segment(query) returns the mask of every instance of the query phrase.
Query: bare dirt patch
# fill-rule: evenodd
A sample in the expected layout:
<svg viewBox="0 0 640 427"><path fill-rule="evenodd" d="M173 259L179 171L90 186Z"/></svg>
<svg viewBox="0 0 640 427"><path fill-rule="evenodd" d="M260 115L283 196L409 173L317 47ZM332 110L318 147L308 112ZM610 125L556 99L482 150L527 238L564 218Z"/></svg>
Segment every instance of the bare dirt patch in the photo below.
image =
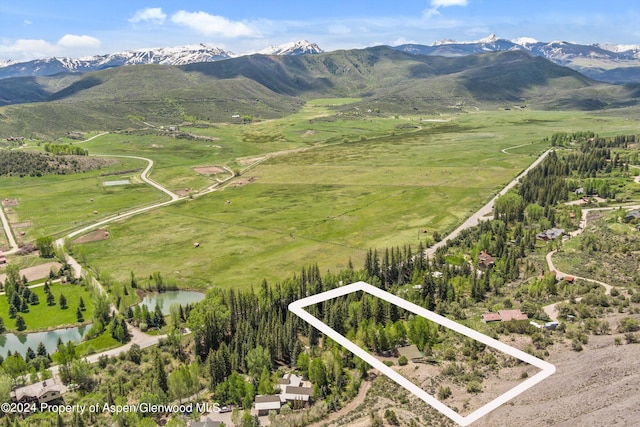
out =
<svg viewBox="0 0 640 427"><path fill-rule="evenodd" d="M7 207L17 206L18 204L18 202L16 198L6 198L2 200L2 206L6 208Z"/></svg>
<svg viewBox="0 0 640 427"><path fill-rule="evenodd" d="M48 263L26 268L20 270L20 277L25 276L28 281L32 281L48 277L51 269L59 270L62 265L58 262L48 262ZM4 283L6 279L6 274L0 274L0 281Z"/></svg>
<svg viewBox="0 0 640 427"><path fill-rule="evenodd" d="M240 187L254 182L259 178L255 177L247 177L245 178L240 178L234 181L231 185L231 187Z"/></svg>
<svg viewBox="0 0 640 427"><path fill-rule="evenodd" d="M188 196L190 193L191 192L190 189L186 189L182 190L178 190L174 192L180 196Z"/></svg>
<svg viewBox="0 0 640 427"><path fill-rule="evenodd" d="M308 130L302 134L301 137L304 138L315 134L317 132L314 130Z"/></svg>
<svg viewBox="0 0 640 427"><path fill-rule="evenodd" d="M222 173L226 172L225 171L222 167L216 166L203 166L201 167L193 167L192 169L196 172L203 175L212 175Z"/></svg>
<svg viewBox="0 0 640 427"><path fill-rule="evenodd" d="M589 343L584 351L575 353L567 348L557 349L569 344L557 345L548 361L556 365L556 373L538 385L515 398L512 404L505 404L478 422L478 426L516 426L520 427L545 425L562 426L608 426L612 425L629 426L640 424L640 408L637 404L638 382L640 378L637 355L640 350L639 344L614 345L614 336L589 336Z"/></svg>
<svg viewBox="0 0 640 427"><path fill-rule="evenodd" d="M105 240L109 238L109 231L105 229L99 229L88 233L74 240L73 239L73 243L79 244L91 242L96 241Z"/></svg>

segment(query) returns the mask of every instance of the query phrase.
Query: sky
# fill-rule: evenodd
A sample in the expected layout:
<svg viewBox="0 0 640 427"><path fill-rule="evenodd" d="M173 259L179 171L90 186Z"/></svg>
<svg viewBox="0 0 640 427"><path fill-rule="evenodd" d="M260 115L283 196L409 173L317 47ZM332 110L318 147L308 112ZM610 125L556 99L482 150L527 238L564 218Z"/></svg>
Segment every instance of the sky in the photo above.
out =
<svg viewBox="0 0 640 427"><path fill-rule="evenodd" d="M434 0L408 1L368 0L276 1L254 0L235 1L205 0L194 1L134 0L123 1L59 0L0 0L0 60L22 61L55 56L77 57L118 52L125 50L204 43L239 53L255 52L270 46L303 39L316 43L324 50L359 48L383 44L396 45L407 43L431 44L437 40L450 39L461 41L477 40L492 34L508 39L526 36L542 41L562 40L584 44L603 43L640 44L640 0Z"/></svg>

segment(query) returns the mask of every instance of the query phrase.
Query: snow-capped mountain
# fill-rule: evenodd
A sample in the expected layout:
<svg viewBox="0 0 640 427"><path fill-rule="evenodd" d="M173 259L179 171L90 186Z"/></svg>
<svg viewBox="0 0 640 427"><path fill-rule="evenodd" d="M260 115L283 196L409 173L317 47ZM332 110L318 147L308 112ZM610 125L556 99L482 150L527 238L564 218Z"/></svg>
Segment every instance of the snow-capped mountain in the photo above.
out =
<svg viewBox="0 0 640 427"><path fill-rule="evenodd" d="M542 56L556 63L573 68L592 78L614 83L640 83L640 45L624 45L604 44L584 45L563 41L542 42L529 37L522 37L512 40L502 39L491 33L488 37L474 41L456 41L448 39L437 41L430 45L405 44L392 48L409 53L421 55L462 56L486 52L513 50L525 50L536 56Z"/></svg>
<svg viewBox="0 0 640 427"><path fill-rule="evenodd" d="M316 54L324 52L317 44L309 42L305 40L300 41L292 42L284 44L277 46L271 46L259 52L260 54L271 55L293 55L312 54Z"/></svg>
<svg viewBox="0 0 640 427"><path fill-rule="evenodd" d="M633 52L637 58L640 53L640 44L636 45L622 44L614 44L604 43L602 44L598 44L594 45L603 49L618 53L629 52Z"/></svg>
<svg viewBox="0 0 640 427"><path fill-rule="evenodd" d="M81 73L103 69L128 65L145 64L182 65L203 62L211 62L239 56L232 52L204 44L184 46L130 50L106 55L100 55L78 58L50 58L18 63L9 61L4 65L0 62L0 78L32 76L44 76L67 72L74 72ZM318 53L323 52L317 44L304 41L299 41L267 49L260 53L265 53L273 55L294 55Z"/></svg>

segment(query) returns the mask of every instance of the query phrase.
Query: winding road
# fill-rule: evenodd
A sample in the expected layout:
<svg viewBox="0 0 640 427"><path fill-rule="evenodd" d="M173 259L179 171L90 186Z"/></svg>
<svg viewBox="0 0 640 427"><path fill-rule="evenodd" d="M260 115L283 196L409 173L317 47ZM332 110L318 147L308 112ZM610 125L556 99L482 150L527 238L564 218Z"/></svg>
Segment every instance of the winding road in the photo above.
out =
<svg viewBox="0 0 640 427"><path fill-rule="evenodd" d="M608 211L622 208L627 209L640 209L640 205L633 205L629 206L621 206L586 209L582 209L582 216L577 230L569 233L570 237L575 237L582 233L586 227L587 223L587 217L589 212L600 211ZM554 250L546 254L546 260L549 271L556 271L556 277L561 279L570 275L568 274L557 269L552 260L553 255L558 251ZM561 302L550 304L542 308L548 316L554 321L558 320L557 304L568 302L567 300ZM610 295L613 288L613 286L601 281L580 276L572 275L576 279L578 279L589 282L595 283L604 287L606 295Z"/></svg>

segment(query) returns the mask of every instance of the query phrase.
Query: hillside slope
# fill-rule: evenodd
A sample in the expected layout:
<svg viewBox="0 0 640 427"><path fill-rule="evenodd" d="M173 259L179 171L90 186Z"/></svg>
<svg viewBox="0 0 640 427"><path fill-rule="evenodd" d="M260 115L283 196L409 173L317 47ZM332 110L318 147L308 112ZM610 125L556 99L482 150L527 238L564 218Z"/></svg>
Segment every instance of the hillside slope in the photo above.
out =
<svg viewBox="0 0 640 427"><path fill-rule="evenodd" d="M545 109L597 109L638 104L638 86L615 86L593 81L577 72L521 51L499 52L451 58L447 57L414 55L384 47L299 56L273 56L255 55L208 63L200 63L181 66L145 65L117 68L78 75L65 74L43 78L15 78L2 80L2 103L29 103L0 109L2 128L0 136L30 130L40 132L95 129L113 129L148 122L162 124L183 122L187 116L210 121L227 121L234 114L250 114L260 118L278 117L293 112L307 99L326 97L355 97L364 99L361 104L369 106L374 103L387 113L417 112L431 113L454 107L496 108L522 104Z"/></svg>

